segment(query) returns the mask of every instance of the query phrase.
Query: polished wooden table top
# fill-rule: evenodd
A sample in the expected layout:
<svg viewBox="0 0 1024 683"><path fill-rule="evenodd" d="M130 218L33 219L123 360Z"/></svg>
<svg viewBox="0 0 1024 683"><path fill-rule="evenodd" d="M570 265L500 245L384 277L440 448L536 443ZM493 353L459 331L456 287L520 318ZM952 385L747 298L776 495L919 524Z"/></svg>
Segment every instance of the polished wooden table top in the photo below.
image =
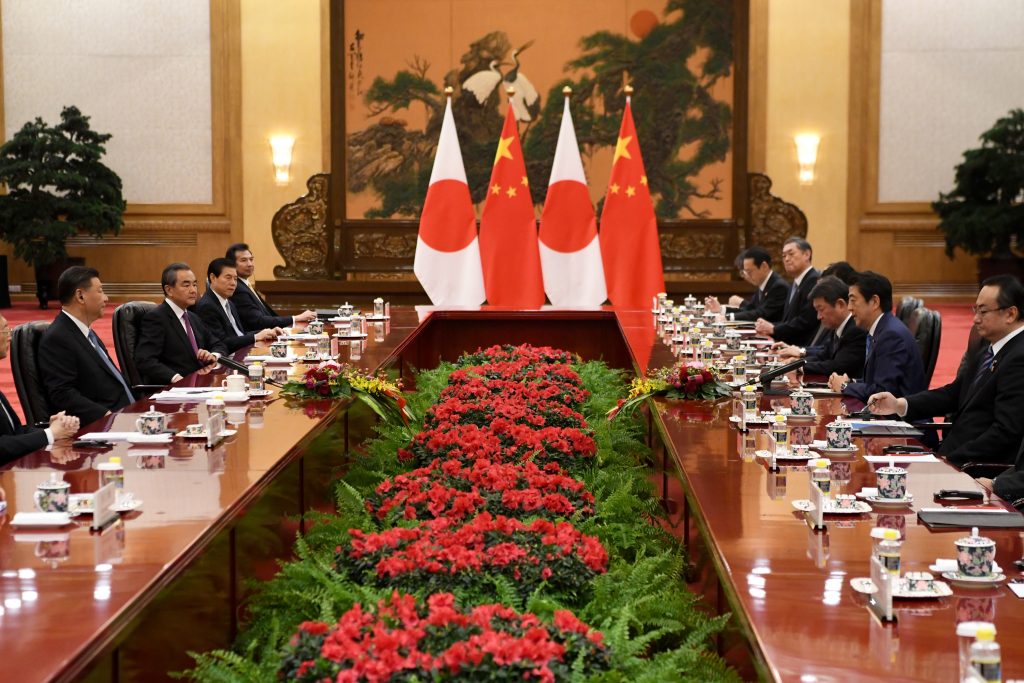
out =
<svg viewBox="0 0 1024 683"><path fill-rule="evenodd" d="M228 425L238 432L210 451L204 443L177 439L165 446L140 446L119 442L110 450L81 450L59 443L0 468L0 489L9 507L0 517L0 652L4 680L49 680L96 654L222 530L232 523L252 499L289 463L300 456L304 445L343 414L340 402L285 400L275 391L269 399L228 406ZM33 494L37 486L59 470L71 485L71 493L93 492L99 485L99 473L94 467L119 455L125 468L125 489L143 502L141 510L123 515L120 521L100 534L89 531L90 516L76 518L73 525L57 529L13 528L8 522L19 511L34 511ZM412 308L393 311L390 323L371 323L367 339L340 342L340 359L368 370L384 366L420 323ZM168 427L178 429L207 419L206 404L141 401L82 429L82 433L97 431L134 431L136 417L152 405L170 415ZM180 386L212 386L220 383L227 371L221 369L185 378ZM258 347L250 353L267 353Z"/></svg>
<svg viewBox="0 0 1024 683"><path fill-rule="evenodd" d="M1024 606L1004 584L983 588L952 587L953 595L939 600L896 600L897 624L883 625L868 612L865 597L850 588L850 578L870 576L871 529L876 526L897 528L905 536L902 548L903 571L926 571L937 558L956 558L954 540L970 533L966 529L931 531L916 519L920 507L936 507L932 494L941 489L984 490L970 477L941 462L904 464L908 469L908 490L914 497L912 508L876 510L868 514L826 516L827 532L813 532L791 503L808 497L809 475L806 466L783 467L775 474L753 453L768 440L762 429L743 434L730 425L731 400L715 402L656 401L656 418L664 439L679 464L689 505L713 557L731 607L772 679L786 681L918 680L925 681L957 681L959 673L957 623L966 620L994 621L1002 644L1004 676L1019 678L1024 671L1024 651L1013 645L1024 630ZM859 451L854 457L831 458L833 492L852 493L876 485L873 465L860 456L864 453L881 454L883 446L908 440L854 438ZM997 541L997 562L1009 577L1022 576L1012 563L1023 556L1022 534L1015 530L985 529L980 533ZM796 443L825 438L825 423L845 411L839 398L815 400L819 417L812 426L795 428ZM672 361L663 345L652 349L655 367ZM773 401L788 406L788 398L764 397L764 410Z"/></svg>
<svg viewBox="0 0 1024 683"><path fill-rule="evenodd" d="M288 402L276 396L249 404L235 435L213 450L178 440L164 449L120 444L108 451L78 451L61 444L0 468L0 486L9 505L0 519L0 655L6 680L49 680L97 654L197 555L213 536L231 525L245 507L309 442L342 414L341 405L330 402ZM977 590L954 588L953 598L898 604L899 624L880 626L867 612L862 598L849 589L848 578L867 575L871 526L890 525L905 531L904 567L923 570L936 557L953 557L953 542L963 531L933 532L918 524L914 513L895 511L828 520L828 533L812 533L792 508L792 499L807 497L807 472L797 467L773 474L751 457L750 442L728 425L729 403L659 402L655 419L683 474L688 499L738 618L771 676L779 680L955 680L957 669L955 622L969 618L996 621L1008 676L1024 670L1024 653L1007 646L1024 627L1024 610L1005 587ZM8 522L15 512L32 510L35 486L60 470L76 492L90 492L99 485L95 465L119 454L125 466L125 487L145 503L103 534L89 532L86 521L61 529L13 529ZM341 342L341 359L371 370L397 361L423 329L427 311L395 306L390 325L371 330L367 341ZM574 314L559 311L522 313L523 319L549 316L570 323L573 315L613 318L623 338L605 340L610 344L625 344L636 368L661 367L675 359L656 333L648 311L617 311L607 307ZM928 503L937 488L974 488L974 481L941 463L911 465L909 487L919 502ZM835 466L841 492L874 484L870 465L860 457ZM132 431L136 415L148 409L150 402L141 402L82 430ZM1014 576L1012 561L1022 555L1019 533L987 531L998 543L998 561ZM205 417L204 405L159 403L158 408L172 414L170 426L179 428ZM220 371L187 377L184 384L208 387L224 378ZM817 402L820 413L840 411L836 400ZM822 437L821 418L813 434Z"/></svg>

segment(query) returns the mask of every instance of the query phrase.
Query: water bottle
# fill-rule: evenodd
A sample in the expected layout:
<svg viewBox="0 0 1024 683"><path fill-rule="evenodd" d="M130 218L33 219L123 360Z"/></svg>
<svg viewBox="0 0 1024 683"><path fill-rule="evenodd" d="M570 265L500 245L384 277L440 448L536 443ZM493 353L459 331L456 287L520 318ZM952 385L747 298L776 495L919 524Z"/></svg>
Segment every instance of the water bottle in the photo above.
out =
<svg viewBox="0 0 1024 683"><path fill-rule="evenodd" d="M971 647L970 662L971 666L981 677L987 683L1001 683L1002 679L1001 672L1001 654L999 644L995 642L995 627L990 624L979 625L976 634L976 640Z"/></svg>
<svg viewBox="0 0 1024 683"><path fill-rule="evenodd" d="M249 387L250 391L260 392L264 391L264 369L262 363L257 362L248 367L248 371Z"/></svg>

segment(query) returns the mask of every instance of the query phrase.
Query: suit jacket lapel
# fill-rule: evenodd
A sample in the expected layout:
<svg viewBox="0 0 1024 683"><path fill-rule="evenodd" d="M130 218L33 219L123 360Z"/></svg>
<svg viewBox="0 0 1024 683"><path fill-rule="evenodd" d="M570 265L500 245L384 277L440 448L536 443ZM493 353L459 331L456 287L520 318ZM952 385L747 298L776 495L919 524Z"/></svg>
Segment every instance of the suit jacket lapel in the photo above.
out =
<svg viewBox="0 0 1024 683"><path fill-rule="evenodd" d="M175 313L168 303L164 302L165 314L171 322L171 326L179 340L190 352L191 350L191 343L185 331L183 324L180 319L176 317Z"/></svg>
<svg viewBox="0 0 1024 683"><path fill-rule="evenodd" d="M255 300L258 306L264 315L271 315L271 313L266 305L253 289L249 287L247 283L239 279L238 286L244 287L248 294L250 296Z"/></svg>
<svg viewBox="0 0 1024 683"><path fill-rule="evenodd" d="M84 352L95 358L99 366L113 378L114 377L112 369L104 362L100 358L96 358L98 352L88 338L81 334L81 330L72 321L68 320L69 328L68 333L72 335L76 342ZM101 350L109 357L109 355L102 341L97 334L96 338ZM123 378L116 378L120 382Z"/></svg>

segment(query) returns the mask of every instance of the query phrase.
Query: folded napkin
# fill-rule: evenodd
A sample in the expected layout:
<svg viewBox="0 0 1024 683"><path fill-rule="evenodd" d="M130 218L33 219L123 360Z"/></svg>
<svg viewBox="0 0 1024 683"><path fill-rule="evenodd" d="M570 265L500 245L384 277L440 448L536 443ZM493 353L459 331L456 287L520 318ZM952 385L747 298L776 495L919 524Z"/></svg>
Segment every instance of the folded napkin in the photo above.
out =
<svg viewBox="0 0 1024 683"><path fill-rule="evenodd" d="M67 512L19 512L14 515L10 522L12 526L52 526L57 527L66 525L70 523L70 518Z"/></svg>
<svg viewBox="0 0 1024 683"><path fill-rule="evenodd" d="M930 453L912 454L901 453L890 455L865 455L864 457L868 462L887 464L891 461L896 463L940 462L934 454Z"/></svg>
<svg viewBox="0 0 1024 683"><path fill-rule="evenodd" d="M91 441L126 441L129 437L137 435L139 432L91 432L77 437L78 440Z"/></svg>

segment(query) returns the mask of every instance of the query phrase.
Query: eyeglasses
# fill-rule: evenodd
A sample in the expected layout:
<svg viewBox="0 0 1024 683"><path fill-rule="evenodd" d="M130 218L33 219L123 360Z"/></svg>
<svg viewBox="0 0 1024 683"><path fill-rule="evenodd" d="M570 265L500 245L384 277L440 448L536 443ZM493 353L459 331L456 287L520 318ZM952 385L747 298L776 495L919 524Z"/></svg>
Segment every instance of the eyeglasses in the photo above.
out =
<svg viewBox="0 0 1024 683"><path fill-rule="evenodd" d="M1007 309L1008 307L1003 307L988 309L981 308L974 304L971 308L974 315L982 318L986 314Z"/></svg>

